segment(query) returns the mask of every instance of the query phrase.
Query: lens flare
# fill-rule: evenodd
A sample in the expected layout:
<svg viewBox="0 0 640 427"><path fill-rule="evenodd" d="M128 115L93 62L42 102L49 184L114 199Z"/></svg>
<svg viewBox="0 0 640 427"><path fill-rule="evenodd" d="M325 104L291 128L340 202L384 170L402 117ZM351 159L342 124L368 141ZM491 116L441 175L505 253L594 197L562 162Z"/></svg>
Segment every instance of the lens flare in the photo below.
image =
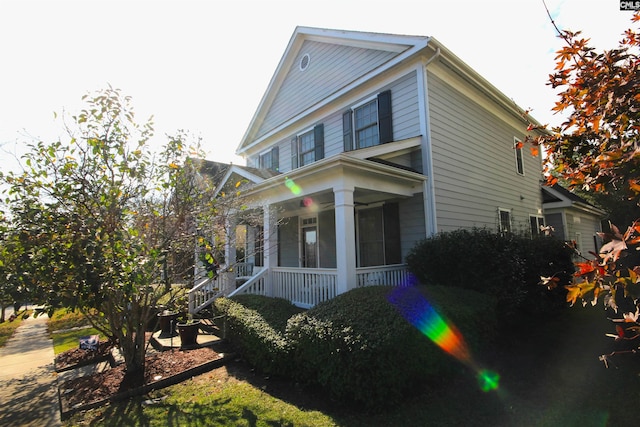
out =
<svg viewBox="0 0 640 427"><path fill-rule="evenodd" d="M478 373L478 379L481 389L486 392L497 389L500 376L494 372L478 369L472 358L468 347L462 335L453 324L447 322L415 287L411 287L396 288L389 296L388 300L400 313L404 318L443 350Z"/></svg>
<svg viewBox="0 0 640 427"><path fill-rule="evenodd" d="M302 191L302 189L291 179L286 177L285 182L285 186L295 195L300 195Z"/></svg>
<svg viewBox="0 0 640 427"><path fill-rule="evenodd" d="M462 336L453 325L449 325L445 321L424 297L414 288L398 288L390 295L389 300L412 325L425 335L443 350L457 359L466 364L470 363L471 357L467 346Z"/></svg>
<svg viewBox="0 0 640 427"><path fill-rule="evenodd" d="M494 372L485 369L479 372L477 377L480 387L483 392L487 392L498 389L499 383L500 375Z"/></svg>

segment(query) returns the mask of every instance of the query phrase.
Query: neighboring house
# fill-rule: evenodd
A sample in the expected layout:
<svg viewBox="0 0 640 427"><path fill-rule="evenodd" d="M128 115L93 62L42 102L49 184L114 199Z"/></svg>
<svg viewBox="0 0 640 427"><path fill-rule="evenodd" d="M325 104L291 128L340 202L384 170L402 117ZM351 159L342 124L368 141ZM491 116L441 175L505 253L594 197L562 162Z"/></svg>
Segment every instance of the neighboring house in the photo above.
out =
<svg viewBox="0 0 640 427"><path fill-rule="evenodd" d="M246 159L247 167L232 165L227 172L223 186L242 179L251 184L243 187L243 193L263 215L263 224L248 231L245 240L247 248L245 261L260 267L252 271L253 278L235 292L259 292L288 299L307 308L353 288L374 284L400 285L410 279L403 260L415 243L438 232L477 227L493 229L500 232L537 230L543 219L540 190L541 158L522 146L527 127L522 109L432 37L382 34L297 27L236 152ZM210 293L192 303L192 309L205 305Z"/></svg>
<svg viewBox="0 0 640 427"><path fill-rule="evenodd" d="M546 225L553 227L553 236L568 242L575 242L576 248L585 256L589 258L588 252L598 253L603 241L596 234L601 231L601 221L606 216L606 212L592 205L582 198L557 184L555 186L542 186L543 208Z"/></svg>

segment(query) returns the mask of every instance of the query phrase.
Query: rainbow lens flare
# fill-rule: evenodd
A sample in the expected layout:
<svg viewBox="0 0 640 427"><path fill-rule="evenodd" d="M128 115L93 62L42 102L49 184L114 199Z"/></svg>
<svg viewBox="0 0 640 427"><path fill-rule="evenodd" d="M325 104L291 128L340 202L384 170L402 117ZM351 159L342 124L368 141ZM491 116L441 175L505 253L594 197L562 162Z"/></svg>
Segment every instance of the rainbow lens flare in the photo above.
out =
<svg viewBox="0 0 640 427"><path fill-rule="evenodd" d="M387 299L393 304L403 317L444 351L471 368L478 372L478 380L482 391L489 391L498 389L499 375L491 371L477 369L467 345L462 335L453 324L447 322L415 287L400 287L393 290Z"/></svg>

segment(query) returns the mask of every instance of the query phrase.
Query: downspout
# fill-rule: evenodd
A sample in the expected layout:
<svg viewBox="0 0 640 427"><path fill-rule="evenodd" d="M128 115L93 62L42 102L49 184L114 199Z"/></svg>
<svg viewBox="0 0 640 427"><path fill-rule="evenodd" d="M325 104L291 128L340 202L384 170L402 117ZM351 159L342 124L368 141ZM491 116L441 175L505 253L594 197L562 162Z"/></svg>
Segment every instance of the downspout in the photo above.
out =
<svg viewBox="0 0 640 427"><path fill-rule="evenodd" d="M422 164L423 172L428 178L423 184L426 237L429 237L437 233L437 218L435 194L435 186L433 172L433 162L431 146L430 117L429 106L429 98L427 80L427 67L435 60L441 56L441 50L438 46L435 52L424 64L421 70L422 76L419 82L422 86L424 109L422 117L424 117L422 133L424 136L422 142Z"/></svg>

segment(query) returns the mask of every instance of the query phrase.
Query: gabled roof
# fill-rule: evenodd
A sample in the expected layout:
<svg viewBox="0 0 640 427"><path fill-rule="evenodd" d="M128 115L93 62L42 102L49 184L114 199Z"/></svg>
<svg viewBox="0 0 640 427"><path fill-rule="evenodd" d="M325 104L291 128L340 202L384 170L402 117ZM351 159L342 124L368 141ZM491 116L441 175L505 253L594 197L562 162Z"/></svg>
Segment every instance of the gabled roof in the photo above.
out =
<svg viewBox="0 0 640 427"><path fill-rule="evenodd" d="M215 190L215 194L219 193L231 179L235 175L248 181L254 184L260 183L281 173L270 170L230 164L221 180L218 183Z"/></svg>
<svg viewBox="0 0 640 427"><path fill-rule="evenodd" d="M564 208L572 207L592 214L601 217L605 216L606 212L590 203L586 200L558 184L551 186L542 186L541 188L543 200L543 209Z"/></svg>
<svg viewBox="0 0 640 427"><path fill-rule="evenodd" d="M313 41L327 43L340 46L346 46L384 51L393 53L391 60L350 82L341 89L342 92L380 73L419 51L428 45L430 38L423 36L413 36L351 31L325 29L299 26L295 30L257 109L237 149L237 154L249 147L256 137L261 125L286 77L289 70L299 54L303 44L307 41Z"/></svg>
<svg viewBox="0 0 640 427"><path fill-rule="evenodd" d="M401 35L304 27L297 27L294 32L248 127L235 152L240 155L247 150L273 135L284 130L298 119L317 111L348 93L362 84L384 73L395 66L413 57L436 58L443 61L457 73L497 102L507 111L522 120L524 110L517 106L513 101L475 71L433 37L409 35ZM261 129L295 61L301 55L303 44L308 42L327 43L338 46L376 50L389 53L384 60L365 70L361 74L350 76L353 80L344 80L332 93L326 94L324 99L314 100L312 104L301 107L294 117L283 118L267 130ZM532 123L540 124L532 118L527 117Z"/></svg>

